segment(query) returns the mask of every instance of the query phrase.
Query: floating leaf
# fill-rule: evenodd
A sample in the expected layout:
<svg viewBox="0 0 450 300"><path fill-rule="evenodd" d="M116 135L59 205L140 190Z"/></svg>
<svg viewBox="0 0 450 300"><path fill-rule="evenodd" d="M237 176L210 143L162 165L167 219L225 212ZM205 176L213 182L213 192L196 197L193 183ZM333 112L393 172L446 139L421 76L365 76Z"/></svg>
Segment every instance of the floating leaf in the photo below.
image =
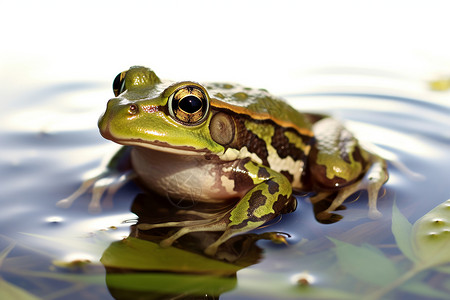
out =
<svg viewBox="0 0 450 300"><path fill-rule="evenodd" d="M393 262L382 254L378 249L371 247L359 247L354 245L330 238L336 246L335 248L336 254L342 269L346 271L356 278L365 282L376 285L381 286L388 284L395 280L399 275L398 271Z"/></svg>
<svg viewBox="0 0 450 300"><path fill-rule="evenodd" d="M406 218L399 210L395 202L394 203L392 213L392 231L396 241L397 245L403 254L411 260L414 261L416 260L413 250L411 241L411 237L412 225Z"/></svg>
<svg viewBox="0 0 450 300"><path fill-rule="evenodd" d="M123 268L128 269L154 271L168 271L198 273L210 273L218 275L228 275L235 274L241 267L235 265L220 261L173 247L166 248L162 248L156 243L131 237L129 237L121 241L112 243L108 249L104 253L100 261L107 267Z"/></svg>
<svg viewBox="0 0 450 300"><path fill-rule="evenodd" d="M433 267L445 264L450 262L450 199L433 209L421 218L414 224L412 233L413 235L413 250L416 257L421 261L422 267Z"/></svg>

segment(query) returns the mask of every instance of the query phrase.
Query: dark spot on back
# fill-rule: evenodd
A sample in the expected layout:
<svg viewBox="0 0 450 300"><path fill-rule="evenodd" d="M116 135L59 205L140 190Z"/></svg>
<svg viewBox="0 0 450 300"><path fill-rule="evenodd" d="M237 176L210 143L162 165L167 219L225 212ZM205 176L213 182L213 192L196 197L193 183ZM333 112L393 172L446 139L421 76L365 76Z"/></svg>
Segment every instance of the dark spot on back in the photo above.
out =
<svg viewBox="0 0 450 300"><path fill-rule="evenodd" d="M297 148L293 143L290 143L288 138L284 134L288 129L277 126L275 126L275 130L274 134L272 138L272 145L276 150L279 157L284 158L288 156L292 157L295 160L305 160L305 155L302 149ZM304 144L307 145L313 141L311 137L304 136L292 130L288 131L294 132L301 138Z"/></svg>
<svg viewBox="0 0 450 300"><path fill-rule="evenodd" d="M268 189L269 193L273 195L274 194L279 191L279 184L272 180L267 180L269 181L266 181L267 186L268 184Z"/></svg>
<svg viewBox="0 0 450 300"><path fill-rule="evenodd" d="M258 171L257 177L258 176L260 178L269 178L270 176L269 172L264 168L262 167L260 167Z"/></svg>

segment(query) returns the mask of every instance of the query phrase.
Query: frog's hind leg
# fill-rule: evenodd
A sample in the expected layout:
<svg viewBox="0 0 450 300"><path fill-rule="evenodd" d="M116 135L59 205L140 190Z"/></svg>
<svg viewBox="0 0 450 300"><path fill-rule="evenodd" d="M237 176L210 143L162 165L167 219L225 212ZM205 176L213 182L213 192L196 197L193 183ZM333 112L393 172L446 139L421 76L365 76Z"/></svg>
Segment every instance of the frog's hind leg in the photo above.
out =
<svg viewBox="0 0 450 300"><path fill-rule="evenodd" d="M282 175L275 175L280 177L275 180L270 179L257 185L246 194L239 202L220 218L211 222L191 227L186 227L181 229L173 235L161 242L161 246L170 246L174 241L187 233L201 231L223 231L223 234L213 243L208 246L203 252L208 255L214 256L219 246L235 235L253 230L273 219L278 214L274 213L285 210L292 211L296 205L296 199L293 197L290 185L286 184L287 179ZM273 189L265 190L270 186L274 188L277 187L279 194L275 195L276 192Z"/></svg>
<svg viewBox="0 0 450 300"><path fill-rule="evenodd" d="M362 185L367 189L368 193L369 217L373 219L379 218L383 215L378 211L377 206L378 195L380 190L383 185L388 179L387 164L385 160L377 156L374 159L373 164L363 179Z"/></svg>
<svg viewBox="0 0 450 300"><path fill-rule="evenodd" d="M324 211L318 214L317 217L320 220L329 218L331 212L335 211L349 196L358 191L363 190L368 190L368 201L369 211L368 216L372 219L376 219L382 216L381 212L377 208L378 195L381 188L388 178L386 161L378 157L374 157L373 161L371 166L362 179L346 187L339 191L329 207ZM320 200L324 198L320 196ZM318 194L319 197L321 194Z"/></svg>
<svg viewBox="0 0 450 300"><path fill-rule="evenodd" d="M374 218L380 217L381 213L377 210L376 205L379 190L386 181L388 177L386 162L380 157L367 151L361 147L356 139L339 121L329 118L324 118L314 124L313 129L316 138L316 142L309 155L309 163L310 181L317 190L338 192L336 196L329 208L317 215L318 219L329 217L331 212L340 206L348 196L360 190L368 190L369 196L369 217ZM324 192L317 196L315 200L319 200L320 197L329 197Z"/></svg>
<svg viewBox="0 0 450 300"><path fill-rule="evenodd" d="M174 234L160 242L161 247L168 247L172 245L175 241L186 234L194 232L220 231L225 231L227 226L226 221L225 223L222 219L217 221L209 222L205 222L202 224L200 224L192 226L184 227L179 230Z"/></svg>

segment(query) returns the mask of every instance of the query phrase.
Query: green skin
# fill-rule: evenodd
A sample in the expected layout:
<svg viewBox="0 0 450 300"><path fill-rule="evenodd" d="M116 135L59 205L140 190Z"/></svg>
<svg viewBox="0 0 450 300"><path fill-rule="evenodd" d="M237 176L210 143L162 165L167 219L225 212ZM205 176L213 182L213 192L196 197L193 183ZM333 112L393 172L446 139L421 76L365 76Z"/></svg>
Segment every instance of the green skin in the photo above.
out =
<svg viewBox="0 0 450 300"><path fill-rule="evenodd" d="M338 122L326 116L300 113L281 100L272 96L264 90L250 89L235 85L214 83L203 85L192 82L174 83L160 80L150 68L134 67L118 75L114 83L115 98L109 100L106 111L98 123L102 136L108 139L131 148L132 175L126 178L136 177L149 189L174 199L182 199L192 192L195 185L195 201L210 203L231 203L230 208L220 213L210 213L195 211L184 212L202 217L197 220L138 225L139 230L148 230L159 227L181 227L179 231L160 242L165 248L185 234L198 231L219 231L224 233L220 238L205 249L205 254L214 255L220 245L234 235L252 230L281 214L296 210L296 200L293 196L293 191L315 191L317 196L310 198L314 203L335 194L331 206L321 214L326 215L333 211L351 194L362 189L369 190L369 214L373 217L380 216L375 206L379 190L388 177L384 160L362 149L355 138ZM192 107L188 105L183 93L196 103ZM110 173L106 172L92 180L91 184Z"/></svg>

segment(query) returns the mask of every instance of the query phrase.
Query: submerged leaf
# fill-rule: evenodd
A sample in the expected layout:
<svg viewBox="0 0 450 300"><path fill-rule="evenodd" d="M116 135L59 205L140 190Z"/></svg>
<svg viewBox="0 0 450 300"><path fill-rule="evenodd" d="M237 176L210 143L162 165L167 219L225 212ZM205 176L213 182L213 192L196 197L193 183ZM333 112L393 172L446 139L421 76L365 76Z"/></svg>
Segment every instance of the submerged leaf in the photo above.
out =
<svg viewBox="0 0 450 300"><path fill-rule="evenodd" d="M142 273L110 274L106 274L106 284L111 288L127 291L151 292L172 295L209 295L218 296L227 291L234 289L236 285L236 277L228 277L201 275L161 273L148 273L144 272Z"/></svg>
<svg viewBox="0 0 450 300"><path fill-rule="evenodd" d="M5 248L5 249L0 252L0 268L2 264L5 259L15 246L15 242L11 243Z"/></svg>
<svg viewBox="0 0 450 300"><path fill-rule="evenodd" d="M0 278L0 299L5 299L26 300L37 300L42 299L31 294L25 290L14 285Z"/></svg>
<svg viewBox="0 0 450 300"><path fill-rule="evenodd" d="M433 209L421 218L414 224L412 233L413 235L413 252L425 267L432 267L442 265L450 262L450 199Z"/></svg>
<svg viewBox="0 0 450 300"><path fill-rule="evenodd" d="M397 269L392 261L386 257L377 249L372 247L354 246L354 245L330 238L337 248L335 248L337 257L342 269L358 279L368 283L380 286L386 285L398 278L399 274Z"/></svg>
<svg viewBox="0 0 450 300"><path fill-rule="evenodd" d="M403 254L411 260L414 261L416 260L413 250L411 241L411 237L412 225L406 218L399 210L395 202L394 203L392 213L392 231L396 241L397 245Z"/></svg>
<svg viewBox="0 0 450 300"><path fill-rule="evenodd" d="M29 300L37 300L41 298L39 298L31 294L25 290L0 278L0 299L6 299ZM13 242L0 252L0 267L4 260L11 251L15 246L15 242Z"/></svg>
<svg viewBox="0 0 450 300"><path fill-rule="evenodd" d="M410 293L416 295L426 296L428 300L430 298L443 299L449 299L449 295L447 292L441 291L425 283L416 280L416 281L409 282L401 286L401 289Z"/></svg>
<svg viewBox="0 0 450 300"><path fill-rule="evenodd" d="M441 267L437 267L436 270L438 270L440 272L450 274L450 266L443 266Z"/></svg>

